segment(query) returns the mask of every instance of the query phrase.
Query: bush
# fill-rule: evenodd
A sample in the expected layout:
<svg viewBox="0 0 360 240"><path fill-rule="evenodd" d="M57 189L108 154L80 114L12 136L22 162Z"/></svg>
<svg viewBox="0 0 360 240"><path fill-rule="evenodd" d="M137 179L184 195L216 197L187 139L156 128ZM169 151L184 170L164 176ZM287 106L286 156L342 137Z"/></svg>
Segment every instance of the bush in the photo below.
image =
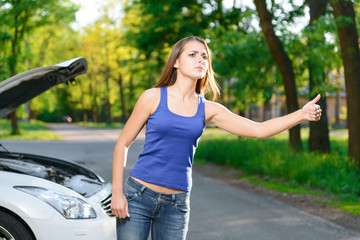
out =
<svg viewBox="0 0 360 240"><path fill-rule="evenodd" d="M266 139L259 139L241 138L227 134L215 134L211 132L208 134L204 134L199 144L195 158L204 160L241 169L247 174L255 174L283 180L292 184L309 186L318 188L341 197L354 199L360 197L360 176L353 163L348 159L347 154L346 138L341 136L331 140L333 151L329 154L303 152L297 153L291 150L287 139L287 135L280 135ZM305 141L302 145L306 145Z"/></svg>

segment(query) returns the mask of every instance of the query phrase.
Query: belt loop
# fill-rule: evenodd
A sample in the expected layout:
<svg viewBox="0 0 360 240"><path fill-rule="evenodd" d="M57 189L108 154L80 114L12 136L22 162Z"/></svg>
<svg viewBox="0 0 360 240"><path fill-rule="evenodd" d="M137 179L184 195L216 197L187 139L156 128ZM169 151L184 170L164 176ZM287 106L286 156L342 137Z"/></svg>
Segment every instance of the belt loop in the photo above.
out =
<svg viewBox="0 0 360 240"><path fill-rule="evenodd" d="M146 187L146 186L143 185L140 190L139 195L140 195L145 191Z"/></svg>

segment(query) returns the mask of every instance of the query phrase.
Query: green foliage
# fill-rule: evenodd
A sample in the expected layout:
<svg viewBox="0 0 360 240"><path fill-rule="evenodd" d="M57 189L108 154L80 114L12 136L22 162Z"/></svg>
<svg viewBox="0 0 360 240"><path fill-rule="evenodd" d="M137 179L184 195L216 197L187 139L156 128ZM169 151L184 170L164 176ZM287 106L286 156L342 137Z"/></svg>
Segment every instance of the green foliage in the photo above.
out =
<svg viewBox="0 0 360 240"><path fill-rule="evenodd" d="M179 40L184 37L191 35L198 35L205 38L204 31L209 24L203 14L201 5L197 0L185 1L174 0L168 1L158 1L138 0L136 1L125 1L124 6L124 16L121 22L124 30L125 29L123 38L126 45L134 47L137 51L131 56L131 62L136 64L132 69L131 75L134 80L139 83L141 88L150 88L156 83L163 69L166 59L170 52L172 46Z"/></svg>
<svg viewBox="0 0 360 240"><path fill-rule="evenodd" d="M126 36L128 40L131 44L145 53L145 55L149 56L154 52L163 51L166 44L172 45L181 38L190 35L197 35L208 25L204 20L200 5L197 0L183 1L179 0L163 1L157 1L140 0L136 1L132 1L127 5L125 5L125 14L131 14L136 11L137 15L137 20L128 19L125 15L123 22L128 29Z"/></svg>
<svg viewBox="0 0 360 240"><path fill-rule="evenodd" d="M25 37L32 32L42 26L56 24L60 26L67 22L68 23L75 19L75 13L78 9L68 0L61 1L53 0L41 0L37 1L27 0L16 1L12 0L5 0L0 2L0 26L4 26L1 32L1 40L3 41L11 42L11 47L5 52L7 57L8 66L11 74L22 71L22 69L18 69L17 65L21 62L20 59L25 62L26 57L25 56L26 41L24 41Z"/></svg>
<svg viewBox="0 0 360 240"><path fill-rule="evenodd" d="M102 1L99 18L88 26L79 30L72 29L71 24L78 9L71 1L44 0L38 1L22 0L16 5L14 0L5 0L0 2L0 61L4 63L0 67L0 80L6 79L14 69L18 72L41 66L50 65L75 57L82 56L86 58L89 64L88 73L77 78L79 84L75 87L59 86L31 101L31 117L47 121L58 121L64 115L71 115L75 121L104 121L109 118L113 121L126 120L140 94L146 89L151 87L157 82L173 44L183 37L190 35L198 35L206 39L213 52L213 66L218 75L217 80L223 89L221 102L235 112L248 110L252 105L262 102L266 104L276 91L282 95L282 83L278 68L271 56L259 27L254 24L258 19L256 11L238 0L235 6L225 7L224 1L197 0L185 1L174 0L168 1L126 0L120 4L115 0ZM305 27L298 22L305 14L305 1L298 5L293 1L288 1L286 9L284 4L271 1L270 9L274 18L273 25L293 63L299 90L307 89L308 81L307 67L309 63L328 72L342 65L336 32L335 21L330 13L316 22L313 27ZM328 78L326 82L318 86L314 91L328 93L338 90L339 85ZM14 37L16 27L22 33L16 46L17 58L11 55L11 41ZM120 5L122 7L120 16L112 13ZM307 43L310 38L314 45L310 49ZM25 118L24 111L20 109L21 117ZM320 78L321 74L317 73L315 78ZM17 12L20 19L14 18ZM290 28L297 28L296 33Z"/></svg>
<svg viewBox="0 0 360 240"><path fill-rule="evenodd" d="M290 182L298 186L303 185L316 188L321 189L344 198L352 199L360 197L360 177L355 167L353 162L349 161L346 150L346 139L341 137L337 138L333 137L332 142L333 150L331 154L309 153L305 152L301 153L296 153L289 148L287 139L282 135L263 140L257 139L240 138L228 136L218 136L214 137L214 134L205 134L200 143L196 153L196 157L220 164L242 169L248 174L255 174L268 177L281 179L286 182Z"/></svg>
<svg viewBox="0 0 360 240"><path fill-rule="evenodd" d="M327 93L334 93L337 89L337 83L332 80L329 75L325 75L325 82L323 81L324 73L328 73L337 68L340 68L341 64L341 59L340 52L337 51L336 30L335 22L330 13L327 13L326 15L313 22L311 26L308 26L302 30L300 37L303 41L303 45L298 45L298 46L293 53L294 54L302 57L297 60L300 63L296 65L297 74L301 76L305 72L307 73L309 64L312 66L312 73L313 81L316 86L312 91L308 97L312 96L316 93L319 93L323 95Z"/></svg>
<svg viewBox="0 0 360 240"><path fill-rule="evenodd" d="M11 124L10 120L8 120L0 119L0 139L4 139L37 140L61 140L61 137L58 136L52 133L46 126L43 122L36 120L31 120L30 122L20 121L19 120L20 129L21 127L20 135L12 135L11 132Z"/></svg>
<svg viewBox="0 0 360 240"><path fill-rule="evenodd" d="M346 28L350 25L355 23L353 21L352 18L344 16L340 16L335 20L339 27L342 28Z"/></svg>
<svg viewBox="0 0 360 240"><path fill-rule="evenodd" d="M214 28L212 40L209 45L213 49L214 57L213 66L215 70L220 77L218 79L224 91L227 91L228 96L233 96L232 101L230 99L230 105L235 109L245 110L248 107L261 101L266 103L270 100L276 85L281 84L276 79L275 71L276 66L269 52L262 34L256 31L246 32L247 33L234 30L226 30L221 26Z"/></svg>

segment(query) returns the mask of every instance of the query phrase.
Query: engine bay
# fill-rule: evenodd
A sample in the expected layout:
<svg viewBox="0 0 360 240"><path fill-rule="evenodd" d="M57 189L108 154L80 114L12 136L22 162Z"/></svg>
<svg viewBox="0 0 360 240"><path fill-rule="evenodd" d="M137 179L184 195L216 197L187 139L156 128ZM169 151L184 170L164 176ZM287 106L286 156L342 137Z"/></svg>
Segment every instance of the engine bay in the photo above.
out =
<svg viewBox="0 0 360 240"><path fill-rule="evenodd" d="M87 176L80 171L78 172L68 167L64 166L62 169L58 163L57 166L51 164L47 165L46 164L42 164L29 158L23 156L16 159L12 159L0 157L0 171L4 171L18 173L40 178L56 183L73 190L85 197L89 197L99 191L103 188L104 182L100 179L90 175Z"/></svg>

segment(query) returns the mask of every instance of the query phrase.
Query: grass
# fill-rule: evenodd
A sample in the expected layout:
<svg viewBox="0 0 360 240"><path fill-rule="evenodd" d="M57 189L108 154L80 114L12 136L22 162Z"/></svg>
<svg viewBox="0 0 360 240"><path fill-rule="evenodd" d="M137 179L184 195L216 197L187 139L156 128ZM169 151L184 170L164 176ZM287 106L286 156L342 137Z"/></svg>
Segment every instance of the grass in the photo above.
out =
<svg viewBox="0 0 360 240"><path fill-rule="evenodd" d="M274 191L282 193L297 194L310 194L315 196L319 196L321 194L320 193L309 188L308 187L300 186L291 182L282 182L278 179L270 179L266 177L265 178L257 175L253 175L249 176L239 176L239 179L255 184Z"/></svg>
<svg viewBox="0 0 360 240"><path fill-rule="evenodd" d="M123 123L117 123L119 122L114 123L110 123L110 124L103 122L98 123L96 122L78 122L76 123L80 126L94 128L100 128L117 129L125 127Z"/></svg>
<svg viewBox="0 0 360 240"><path fill-rule="evenodd" d="M240 138L215 129L207 129L202 138L196 153L196 159L200 159L222 165L225 165L240 169L245 173L245 177L251 182L279 192L284 192L291 191L306 194L314 194L312 189L317 189L321 192L324 192L335 200L329 204L350 213L359 214L360 210L359 198L360 194L360 175L353 163L347 156L347 136L331 136L331 141L332 151L330 154L312 153L305 151L301 153L296 153L289 148L288 139L288 134L282 134L266 139L260 139ZM306 139L307 132L302 133L303 139ZM303 141L303 146L307 145L307 141Z"/></svg>
<svg viewBox="0 0 360 240"><path fill-rule="evenodd" d="M11 124L10 120L0 119L0 139L29 140L61 140L62 138L56 135L52 132L46 126L44 122L36 120L32 120L29 122L22 121L18 121L18 123L20 130L20 134L15 135L11 135Z"/></svg>
<svg viewBox="0 0 360 240"><path fill-rule="evenodd" d="M14 135L11 134L11 124L10 120L0 119L0 139L26 140L61 140L62 138L58 136L51 131L49 129L44 122L37 120L31 120L28 122L19 120L18 123L20 131L20 134ZM78 125L85 127L95 128L99 128L118 129L123 127L124 123L110 123L112 124L102 123L79 122Z"/></svg>

